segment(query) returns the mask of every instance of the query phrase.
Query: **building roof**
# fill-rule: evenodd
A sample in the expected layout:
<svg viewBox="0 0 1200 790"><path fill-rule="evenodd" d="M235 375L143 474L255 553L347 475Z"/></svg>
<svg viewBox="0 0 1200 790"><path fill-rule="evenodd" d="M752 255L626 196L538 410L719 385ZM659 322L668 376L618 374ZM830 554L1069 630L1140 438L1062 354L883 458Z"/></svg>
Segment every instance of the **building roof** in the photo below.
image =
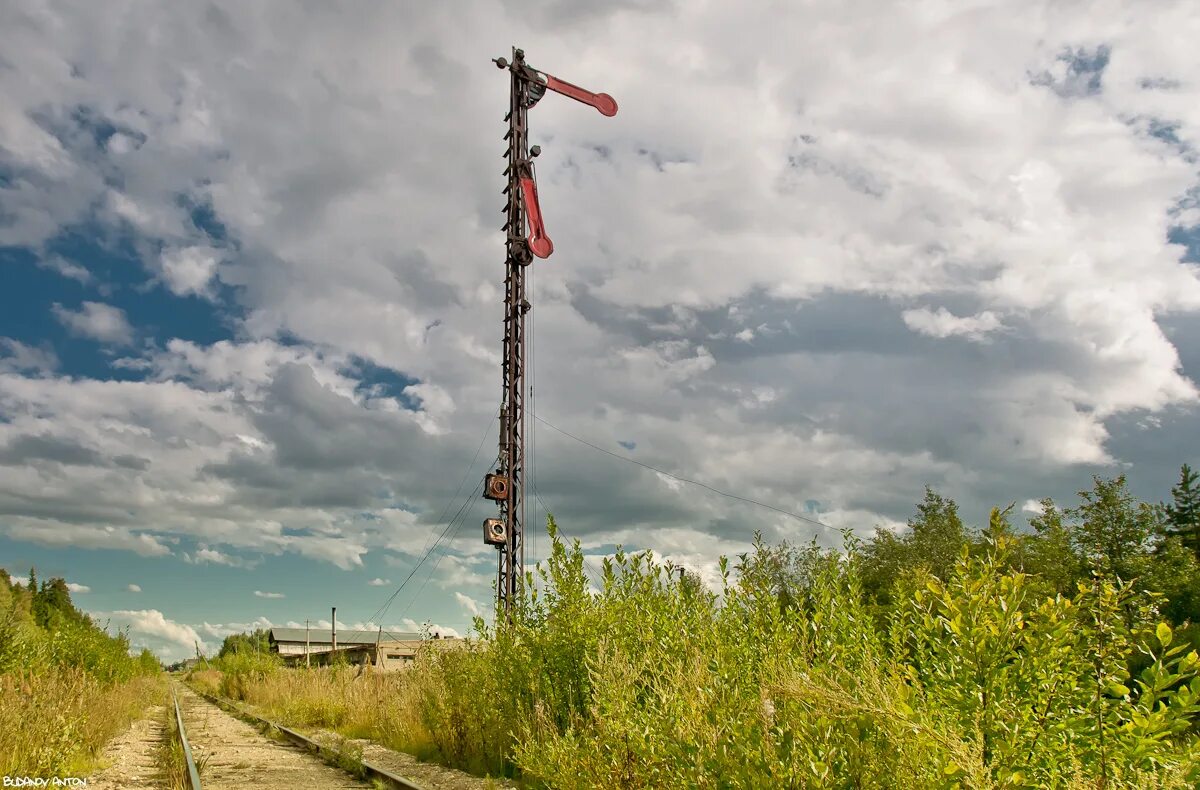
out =
<svg viewBox="0 0 1200 790"><path fill-rule="evenodd" d="M339 630L336 635L339 646L345 645L366 644L374 645L377 640L386 642L422 640L422 634L415 632L404 632L369 630ZM271 628L270 633L270 640L274 642L293 642L304 643L307 635L309 643L322 644L331 644L331 635L329 629L281 628Z"/></svg>

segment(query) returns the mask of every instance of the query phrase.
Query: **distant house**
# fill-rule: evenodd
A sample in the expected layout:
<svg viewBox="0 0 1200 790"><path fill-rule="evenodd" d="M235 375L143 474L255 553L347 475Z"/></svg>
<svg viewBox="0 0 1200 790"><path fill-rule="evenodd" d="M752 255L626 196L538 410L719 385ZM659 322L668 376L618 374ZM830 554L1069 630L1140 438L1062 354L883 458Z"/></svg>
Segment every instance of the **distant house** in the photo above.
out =
<svg viewBox="0 0 1200 790"><path fill-rule="evenodd" d="M175 672L184 672L189 671L198 667L200 663L200 659L196 658L188 658L167 667L168 671Z"/></svg>
<svg viewBox="0 0 1200 790"><path fill-rule="evenodd" d="M385 670L398 669L415 660L417 652L426 639L421 633L409 632L349 630L336 632L336 654L333 648L333 636L328 629L272 628L269 633L269 643L271 651L279 654L287 664L320 666L339 660L356 665L366 665ZM448 642L449 638L443 638L435 632L428 638Z"/></svg>

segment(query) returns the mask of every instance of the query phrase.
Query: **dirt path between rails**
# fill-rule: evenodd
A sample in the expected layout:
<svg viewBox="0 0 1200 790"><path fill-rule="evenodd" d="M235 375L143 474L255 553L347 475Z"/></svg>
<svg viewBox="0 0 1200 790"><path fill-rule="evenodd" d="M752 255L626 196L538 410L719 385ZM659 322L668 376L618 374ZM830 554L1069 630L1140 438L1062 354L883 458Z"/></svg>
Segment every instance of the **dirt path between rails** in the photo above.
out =
<svg viewBox="0 0 1200 790"><path fill-rule="evenodd" d="M163 736L163 719L166 709L162 706L150 706L145 712L142 718L138 719L122 734L111 741L103 752L102 760L106 767L87 779L87 787L93 790L160 790L166 786L160 774L157 751Z"/></svg>
<svg viewBox="0 0 1200 790"><path fill-rule="evenodd" d="M229 714L182 686L176 686L183 715L185 729L196 761L201 767L201 782L205 790L240 790L251 787L263 790L292 790L296 788L369 788L369 784L356 780L345 772L325 764L315 757L290 744L274 742L253 727Z"/></svg>

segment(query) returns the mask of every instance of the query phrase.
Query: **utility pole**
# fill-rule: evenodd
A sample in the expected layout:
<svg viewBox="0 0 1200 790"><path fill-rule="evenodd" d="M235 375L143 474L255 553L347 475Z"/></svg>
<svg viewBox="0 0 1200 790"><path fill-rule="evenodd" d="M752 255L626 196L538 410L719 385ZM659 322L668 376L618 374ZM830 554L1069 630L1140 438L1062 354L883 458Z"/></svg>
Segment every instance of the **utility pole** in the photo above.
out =
<svg viewBox="0 0 1200 790"><path fill-rule="evenodd" d="M524 268L536 257L545 259L554 252L553 244L546 232L538 199L533 159L541 153L540 145L529 147L527 113L549 89L594 107L606 117L616 115L617 105L610 95L593 93L527 66L522 49L513 48L511 64L504 57L493 59L498 68L510 70L510 105L505 120L510 124L504 139L508 142L505 190L508 200L505 210L506 262L502 378L503 388L500 415L498 470L486 476L483 496L498 502L500 517L484 520L484 542L498 547L497 604L511 620L513 607L520 596L524 579L524 550L525 416L524 407L526 346L525 315L532 307L526 296Z"/></svg>
<svg viewBox="0 0 1200 790"><path fill-rule="evenodd" d="M306 618L306 632L305 655L306 668L310 668L310 620Z"/></svg>
<svg viewBox="0 0 1200 790"><path fill-rule="evenodd" d="M331 653L336 651L337 647L336 636L336 607L332 607L331 616ZM332 655L330 657L332 660Z"/></svg>

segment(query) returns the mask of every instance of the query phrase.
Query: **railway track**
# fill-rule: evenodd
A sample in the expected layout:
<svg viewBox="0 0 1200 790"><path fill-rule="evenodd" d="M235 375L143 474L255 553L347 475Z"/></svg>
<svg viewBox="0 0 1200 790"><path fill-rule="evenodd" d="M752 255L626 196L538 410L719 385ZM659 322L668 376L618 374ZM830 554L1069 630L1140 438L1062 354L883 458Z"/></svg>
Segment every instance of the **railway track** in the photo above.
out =
<svg viewBox="0 0 1200 790"><path fill-rule="evenodd" d="M181 710L176 693L172 690L172 699L177 726L177 736L180 741L186 764L186 774L188 790L201 790L201 784L197 767L187 738Z"/></svg>
<svg viewBox="0 0 1200 790"><path fill-rule="evenodd" d="M278 725L223 701L180 686L173 693L179 732L187 761L190 790L219 790L248 787L263 788L362 788L383 786L400 790L427 790L424 786L363 759L358 755L341 752L292 729Z"/></svg>

